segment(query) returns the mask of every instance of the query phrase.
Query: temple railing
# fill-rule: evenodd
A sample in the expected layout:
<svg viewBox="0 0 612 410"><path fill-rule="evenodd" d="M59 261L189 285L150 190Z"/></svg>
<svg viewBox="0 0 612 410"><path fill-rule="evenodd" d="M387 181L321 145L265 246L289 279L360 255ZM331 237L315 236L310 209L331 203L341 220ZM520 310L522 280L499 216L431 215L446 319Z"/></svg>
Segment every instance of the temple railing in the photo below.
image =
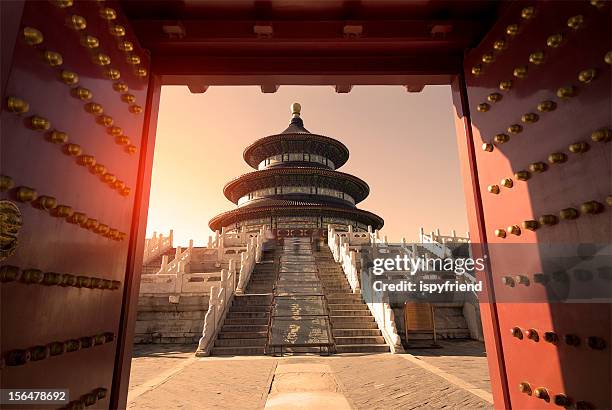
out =
<svg viewBox="0 0 612 410"><path fill-rule="evenodd" d="M441 258L452 257L452 251L446 244L470 243L469 233L466 237L458 237L453 229L450 235L441 235L439 229L435 232L432 231L430 234L426 234L423 228L420 228L419 241L420 239L421 246Z"/></svg>
<svg viewBox="0 0 612 410"><path fill-rule="evenodd" d="M253 238L261 237L263 241L270 236L270 229L267 227L262 227L259 232L255 233L243 230L239 232L231 232L223 228L221 232L216 231L214 237L209 235L208 244L208 248L213 248L217 250L217 257L218 263L226 262L230 259L239 257L236 255L238 255L245 251L247 246Z"/></svg>
<svg viewBox="0 0 612 410"><path fill-rule="evenodd" d="M221 270L221 279L219 285L211 288L209 300L208 310L205 316L204 324L202 332L202 336L199 341L196 356L208 356L211 350L215 339L221 327L235 295L242 293L247 284L256 263L260 261L262 257L264 244L268 231L265 227L262 227L258 234L249 234L249 240L246 244L246 250L241 254L240 261L240 265L237 272L234 258L230 260L230 268ZM221 246L223 240L221 235Z"/></svg>
<svg viewBox="0 0 612 410"><path fill-rule="evenodd" d="M183 250L179 245L176 249L175 255L174 259L170 262L168 262L168 255L163 255L160 270L156 273L157 275L164 274L174 274L185 273L185 270L191 260L193 253L193 240L189 240L189 246Z"/></svg>
<svg viewBox="0 0 612 410"><path fill-rule="evenodd" d="M153 238L145 239L145 243L143 259L143 265L149 262L162 254L173 247L173 232L171 229L168 236L164 237L162 233L158 235L155 231L152 237Z"/></svg>

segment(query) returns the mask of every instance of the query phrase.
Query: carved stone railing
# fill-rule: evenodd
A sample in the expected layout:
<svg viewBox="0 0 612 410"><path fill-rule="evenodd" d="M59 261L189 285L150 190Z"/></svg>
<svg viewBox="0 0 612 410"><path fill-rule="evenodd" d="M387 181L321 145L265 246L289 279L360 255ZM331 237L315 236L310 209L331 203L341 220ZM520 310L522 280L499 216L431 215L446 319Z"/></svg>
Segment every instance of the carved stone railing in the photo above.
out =
<svg viewBox="0 0 612 410"><path fill-rule="evenodd" d="M441 258L452 257L452 250L445 244L449 243L453 244L462 243L470 243L469 233L464 237L457 236L455 230L451 231L451 235L441 235L439 229L435 232L431 231L429 235L425 233L423 228L420 228L419 240L423 247L437 256Z"/></svg>
<svg viewBox="0 0 612 410"><path fill-rule="evenodd" d="M250 234L249 240L246 244L246 250L241 254L240 258L239 275L237 274L234 259L230 259L230 269L221 271L221 280L218 287L214 285L211 289L208 310L205 316L205 322L203 327L202 336L199 341L196 356L209 356L214 341L224 320L230 306L236 293L242 293L257 262L261 261L263 253L263 248L267 235L267 229L262 227L258 234ZM223 236L220 236L220 240L219 244L223 245Z"/></svg>
<svg viewBox="0 0 612 410"><path fill-rule="evenodd" d="M163 255L160 270L155 274L174 274L185 273L185 270L191 260L193 253L193 240L190 240L187 248L183 250L180 246L176 248L175 258L170 262L168 262L168 255Z"/></svg>
<svg viewBox="0 0 612 410"><path fill-rule="evenodd" d="M359 292L373 316L386 342L390 347L392 353L397 353L405 351L401 344L401 339L397 332L393 311L387 298L383 300L378 292L373 292L370 273L361 265L360 269L357 265L357 253L350 249L352 239L354 246L358 246L363 249L368 247L372 248L377 245L386 243L386 237L382 242L377 231L372 232L370 227L367 234L368 242L363 241L361 236L356 237L351 228L348 232L336 232L331 226L328 230L328 244L336 261L340 263L354 294Z"/></svg>
<svg viewBox="0 0 612 410"><path fill-rule="evenodd" d="M164 237L162 233L158 235L155 231L152 237L153 238L145 239L145 246L143 258L143 265L146 264L157 257L173 247L173 230L171 230L168 236Z"/></svg>
<svg viewBox="0 0 612 410"><path fill-rule="evenodd" d="M217 249L217 259L219 264L233 258L238 258L238 255L245 251L252 238L261 237L263 241L270 236L270 229L266 227L262 227L257 233L243 231L237 232L229 232L224 228L221 232L217 231L215 232L215 236L209 236L208 243L208 248L212 248Z"/></svg>

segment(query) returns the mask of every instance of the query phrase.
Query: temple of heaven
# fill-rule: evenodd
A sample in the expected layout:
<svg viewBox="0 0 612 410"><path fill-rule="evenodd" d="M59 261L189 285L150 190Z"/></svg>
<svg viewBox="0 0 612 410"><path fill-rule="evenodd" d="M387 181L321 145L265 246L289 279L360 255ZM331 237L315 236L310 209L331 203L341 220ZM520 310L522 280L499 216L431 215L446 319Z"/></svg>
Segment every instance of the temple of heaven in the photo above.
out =
<svg viewBox="0 0 612 410"><path fill-rule="evenodd" d="M300 116L301 106L297 102L291 105L292 117L289 127L281 133L259 139L246 148L243 154L244 160L256 170L240 176L226 184L223 191L229 200L238 205L236 209L220 214L210 220L209 227L214 231L257 231L263 225L267 225L279 236L311 236L325 235L329 225L339 230L347 230L350 225L354 231L367 231L369 225L374 229L380 229L384 223L383 219L373 213L356 208L356 204L364 200L369 194L369 187L364 181L352 175L336 171L348 161L349 153L347 147L335 139L312 133L306 129Z"/></svg>

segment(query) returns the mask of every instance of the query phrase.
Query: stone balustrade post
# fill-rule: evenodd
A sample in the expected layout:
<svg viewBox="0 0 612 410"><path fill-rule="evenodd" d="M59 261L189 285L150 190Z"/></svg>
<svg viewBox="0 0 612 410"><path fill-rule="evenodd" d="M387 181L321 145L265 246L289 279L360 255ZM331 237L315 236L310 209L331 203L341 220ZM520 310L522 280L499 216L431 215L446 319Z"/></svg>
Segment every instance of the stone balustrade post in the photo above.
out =
<svg viewBox="0 0 612 410"><path fill-rule="evenodd" d="M224 239L223 235L220 235L218 241L218 261L222 261L223 256L224 252Z"/></svg>
<svg viewBox="0 0 612 410"><path fill-rule="evenodd" d="M166 269L168 265L168 255L163 255L162 257L161 268L160 272L162 272L163 273Z"/></svg>

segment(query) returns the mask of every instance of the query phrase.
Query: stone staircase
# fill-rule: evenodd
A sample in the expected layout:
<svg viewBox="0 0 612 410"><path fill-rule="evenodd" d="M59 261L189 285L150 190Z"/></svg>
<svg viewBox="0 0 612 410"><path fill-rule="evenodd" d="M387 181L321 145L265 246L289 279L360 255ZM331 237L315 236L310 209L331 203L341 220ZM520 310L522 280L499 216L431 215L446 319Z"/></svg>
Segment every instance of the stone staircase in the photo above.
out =
<svg viewBox="0 0 612 410"><path fill-rule="evenodd" d="M261 262L256 265L243 295L236 295L230 308L212 349L211 355L263 355L266 347L270 317L270 310L273 299L273 294L279 275L280 258L290 251L290 246L279 246L265 251ZM366 353L389 352L390 350L366 304L361 300L361 295L353 293L340 265L334 261L331 252L323 242L313 244L312 255L318 271L317 275L328 302L333 333L337 353ZM288 345L286 351L293 351Z"/></svg>
<svg viewBox="0 0 612 410"><path fill-rule="evenodd" d="M211 354L216 355L263 355L267 340L270 308L273 299L272 295L277 273L277 252L275 248L264 251L261 262L256 265L252 273L244 294L235 296L213 348Z"/></svg>
<svg viewBox="0 0 612 410"><path fill-rule="evenodd" d="M269 320L269 312L272 301L272 294L246 294L244 295L236 295L226 317L222 328L216 340L211 355L263 355L267 339L267 335Z"/></svg>
<svg viewBox="0 0 612 410"><path fill-rule="evenodd" d="M384 338L368 308L361 298L361 294L354 294L340 265L334 261L330 250L325 246L321 246L321 250L317 252L316 257L319 273L319 277L323 285L325 294L327 298L330 311L330 317L332 324L337 353L360 353L389 352L390 348L385 342Z"/></svg>

